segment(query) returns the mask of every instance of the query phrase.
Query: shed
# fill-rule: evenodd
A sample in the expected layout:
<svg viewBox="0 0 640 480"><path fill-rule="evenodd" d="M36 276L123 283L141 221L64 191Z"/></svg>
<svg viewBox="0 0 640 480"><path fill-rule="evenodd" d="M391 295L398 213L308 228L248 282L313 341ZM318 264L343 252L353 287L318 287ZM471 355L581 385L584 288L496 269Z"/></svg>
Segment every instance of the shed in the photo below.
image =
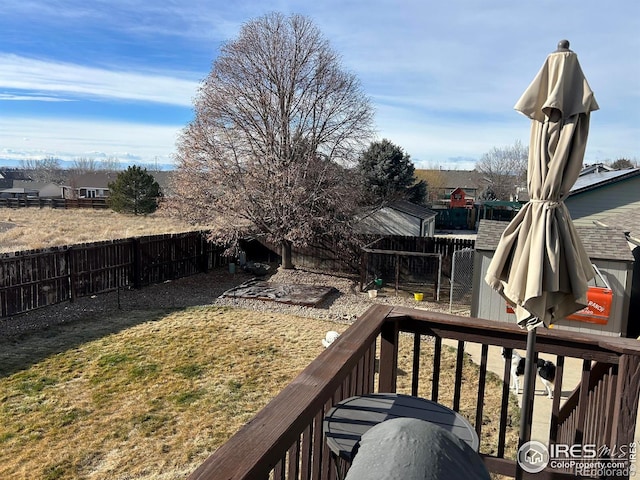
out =
<svg viewBox="0 0 640 480"><path fill-rule="evenodd" d="M396 235L414 237L430 237L434 236L435 230L435 221L437 213L423 206L406 201L397 201L376 208L361 217L356 226L358 233L368 234L389 235Z"/></svg>
<svg viewBox="0 0 640 480"><path fill-rule="evenodd" d="M613 294L609 316L605 323L599 324L578 320L562 319L555 323L552 327L564 330L598 334L610 336L627 336L627 329L634 260L625 236L621 230L594 225L588 226L577 225L576 229L592 262L596 266L610 286ZM471 316L505 322L515 322L515 316L507 311L505 300L484 281L489 264L493 257L501 235L509 222L480 220L475 247Z"/></svg>

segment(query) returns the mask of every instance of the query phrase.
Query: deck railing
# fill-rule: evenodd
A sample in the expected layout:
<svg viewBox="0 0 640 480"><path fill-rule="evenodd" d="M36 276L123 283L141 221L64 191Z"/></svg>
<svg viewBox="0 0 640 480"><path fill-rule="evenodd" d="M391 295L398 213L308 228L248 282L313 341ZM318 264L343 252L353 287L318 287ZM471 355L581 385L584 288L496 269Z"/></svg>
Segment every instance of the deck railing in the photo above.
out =
<svg viewBox="0 0 640 480"><path fill-rule="evenodd" d="M444 314L423 310L376 305L372 307L341 335L335 343L320 355L274 399L236 434L210 456L189 478L195 480L231 479L236 480L262 479L333 480L336 474L322 432L322 417L334 404L345 398L364 393L398 391L400 374L411 395L428 396L435 401L444 402L441 387L446 377L454 382L450 408L460 412L462 403L467 405L462 412L474 426L480 438L480 454L490 472L511 477L516 474L513 434L517 435L518 422L509 410L513 397L509 390L510 362L504 361L499 390L500 413L490 433L486 427L487 388L489 348L525 349L527 335L515 325ZM629 444L633 441L640 388L640 347L635 340L605 337L542 329L537 336L537 352L554 355L558 365L553 403L549 420L549 444L562 441L581 442L587 439L609 446ZM566 358L582 360L583 369L579 384L564 405L560 404ZM464 351L472 343L480 348L478 374L472 382L463 374L467 360ZM523 475L530 479L577 478L574 474L548 468L539 473ZM455 366L450 370L443 368L444 351L454 346ZM425 361L429 364L429 385L425 385ZM400 358L409 365L408 372L399 368ZM485 441L489 436L496 439L497 446Z"/></svg>

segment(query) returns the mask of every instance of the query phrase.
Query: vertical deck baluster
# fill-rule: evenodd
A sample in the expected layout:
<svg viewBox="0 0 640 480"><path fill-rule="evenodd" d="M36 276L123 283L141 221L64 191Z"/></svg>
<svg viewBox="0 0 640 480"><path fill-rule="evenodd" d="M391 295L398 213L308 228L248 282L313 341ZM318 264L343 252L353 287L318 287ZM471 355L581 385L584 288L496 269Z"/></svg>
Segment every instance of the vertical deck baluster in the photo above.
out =
<svg viewBox="0 0 640 480"><path fill-rule="evenodd" d="M454 388L454 393L453 404L452 409L458 413L460 407L461 391L462 375L463 371L464 355L464 341L458 341L456 361L455 383Z"/></svg>
<svg viewBox="0 0 640 480"><path fill-rule="evenodd" d="M609 445L611 444L611 440L615 402L616 396L616 391L618 372L618 365L612 365L609 369L607 381L607 397L605 407L605 416L604 439L603 443Z"/></svg>
<svg viewBox="0 0 640 480"><path fill-rule="evenodd" d="M488 345L482 343L481 350L480 369L479 373L478 388L476 412L475 425L476 432L479 438L482 438L481 434L483 422L483 410L487 367L488 357Z"/></svg>
<svg viewBox="0 0 640 480"><path fill-rule="evenodd" d="M302 436L301 451L300 474L300 480L311 480L312 472L312 463L313 431L313 422L303 431Z"/></svg>
<svg viewBox="0 0 640 480"><path fill-rule="evenodd" d="M439 383L441 363L442 345L442 338L436 336L434 344L433 369L432 384L431 396L431 400L438 403L439 389Z"/></svg>
<svg viewBox="0 0 640 480"><path fill-rule="evenodd" d="M286 463L286 454L285 456L277 462L273 470L273 479L276 480L285 480L285 470L284 466Z"/></svg>
<svg viewBox="0 0 640 480"><path fill-rule="evenodd" d="M300 472L300 462L301 446L300 439L299 437L289 449L288 452L287 478L290 480L298 479Z"/></svg>
<svg viewBox="0 0 640 480"><path fill-rule="evenodd" d="M419 333L414 333L413 352L412 379L411 395L418 396L419 375L420 369L420 357L421 341L421 337Z"/></svg>
<svg viewBox="0 0 640 480"><path fill-rule="evenodd" d="M311 467L311 475L313 479L318 479L322 478L323 467L325 463L323 459L325 452L325 444L323 436L322 425L324 416L324 412L322 410L316 414L313 420L311 431L312 438Z"/></svg>
<svg viewBox="0 0 640 480"><path fill-rule="evenodd" d="M508 348L504 348L505 356L503 378L503 384L501 398L501 409L499 429L498 439L497 454L498 458L504 458L506 433L508 416L510 392L511 374L510 376L511 366L511 361L512 349Z"/></svg>
<svg viewBox="0 0 640 480"><path fill-rule="evenodd" d="M560 400L562 392L562 384L565 356L556 356L556 372L554 382L553 396L551 414L549 439L551 443L558 443L558 425L560 406Z"/></svg>
<svg viewBox="0 0 640 480"><path fill-rule="evenodd" d="M572 443L579 444L583 443L585 428L585 422L587 417L588 399L588 386L590 382L591 361L586 358L583 362L581 384L587 388L581 388L578 402L575 435Z"/></svg>

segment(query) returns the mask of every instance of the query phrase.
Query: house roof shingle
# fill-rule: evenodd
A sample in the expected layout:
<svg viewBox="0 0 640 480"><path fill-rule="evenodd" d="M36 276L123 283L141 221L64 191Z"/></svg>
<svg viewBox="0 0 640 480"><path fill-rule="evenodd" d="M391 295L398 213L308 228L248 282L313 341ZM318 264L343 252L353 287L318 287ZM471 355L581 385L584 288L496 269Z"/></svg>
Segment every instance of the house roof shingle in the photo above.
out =
<svg viewBox="0 0 640 480"><path fill-rule="evenodd" d="M429 219L437 215L438 213L426 207L407 201L402 200L391 203L386 207L388 207L418 218L425 219Z"/></svg>
<svg viewBox="0 0 640 480"><path fill-rule="evenodd" d="M589 226L577 225L576 229L588 255L592 259L624 261L633 261L634 259L624 234L622 230L615 228L603 227L595 225ZM489 220L481 220L479 226L475 246L476 250L495 251L497 247L499 239L509 222Z"/></svg>
<svg viewBox="0 0 640 480"><path fill-rule="evenodd" d="M481 190L485 188L487 183L486 180L482 174L476 170L438 170L439 175L443 178L443 188L450 189L458 188L459 187L465 189L474 189Z"/></svg>
<svg viewBox="0 0 640 480"><path fill-rule="evenodd" d="M640 206L632 207L620 212L609 215L598 221L604 226L617 229L628 234L631 239L635 244L640 245Z"/></svg>

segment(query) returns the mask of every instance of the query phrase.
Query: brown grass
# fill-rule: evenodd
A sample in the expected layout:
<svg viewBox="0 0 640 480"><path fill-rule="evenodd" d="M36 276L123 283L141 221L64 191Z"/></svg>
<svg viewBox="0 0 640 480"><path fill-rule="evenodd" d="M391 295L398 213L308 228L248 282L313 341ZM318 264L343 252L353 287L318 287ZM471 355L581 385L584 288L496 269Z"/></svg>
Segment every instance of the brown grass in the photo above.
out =
<svg viewBox="0 0 640 480"><path fill-rule="evenodd" d="M44 248L58 246L148 235L183 232L198 229L160 212L145 216L139 216L117 213L110 210L74 209L67 210L46 208L20 208L16 209L0 208L0 252L9 252Z"/></svg>
<svg viewBox="0 0 640 480"><path fill-rule="evenodd" d="M213 307L196 307L178 311L131 311L96 322L69 324L18 339L0 341L0 478L23 479L182 479L246 422L322 351L321 340L328 329L344 331L346 325L288 315ZM490 374L485 405L484 433L497 431L500 380ZM446 348L442 369L440 402L447 404L452 396L455 353ZM410 338L403 336L400 358L399 392L407 391L410 380ZM464 370L463 397L473 399L477 383L477 366L467 360ZM421 360L422 385L430 383L431 345L426 341ZM461 411L472 419L475 414L475 402L471 400L462 405ZM490 454L495 448L492 441L483 443L480 450ZM506 444L516 445L515 432L510 431Z"/></svg>

